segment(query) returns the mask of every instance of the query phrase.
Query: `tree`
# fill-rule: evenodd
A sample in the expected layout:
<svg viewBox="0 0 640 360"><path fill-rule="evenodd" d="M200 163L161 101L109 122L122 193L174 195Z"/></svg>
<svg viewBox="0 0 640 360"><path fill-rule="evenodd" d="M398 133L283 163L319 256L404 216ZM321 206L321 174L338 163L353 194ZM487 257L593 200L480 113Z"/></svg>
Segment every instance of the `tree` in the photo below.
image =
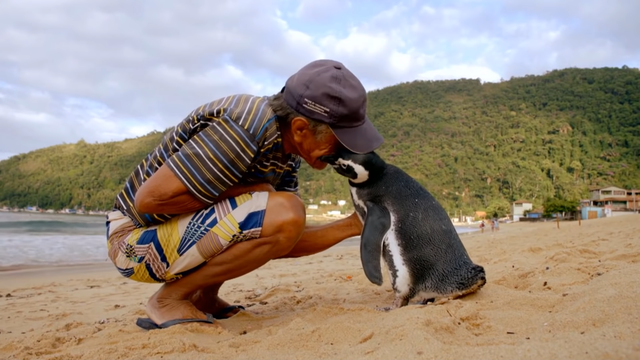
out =
<svg viewBox="0 0 640 360"><path fill-rule="evenodd" d="M588 196L590 186L616 185L625 188L640 188L640 72L635 69L608 68L594 69L573 69L553 70L543 76L514 77L507 81L483 84L477 80L413 81L369 92L367 106L368 116L386 140L378 152L386 161L403 169L429 190L449 213L462 210L466 215L485 208L502 217L508 213L512 201L526 198L539 207L546 198L578 199ZM44 207L58 208L84 204L94 209L109 209L128 175L160 141L164 133L153 132L144 136L119 142L89 144L83 141L41 149L0 161L0 205L23 206L37 204ZM303 199L349 199L348 182L330 169L316 171L303 163L300 173L300 194Z"/></svg>
<svg viewBox="0 0 640 360"><path fill-rule="evenodd" d="M510 203L505 199L493 199L490 203L486 210L487 216L494 218L499 218L504 217L510 213Z"/></svg>
<svg viewBox="0 0 640 360"><path fill-rule="evenodd" d="M560 214L563 216L568 213L576 212L579 202L577 201L566 200L557 198L550 198L545 201L544 205L544 211L543 216L550 217L554 214Z"/></svg>

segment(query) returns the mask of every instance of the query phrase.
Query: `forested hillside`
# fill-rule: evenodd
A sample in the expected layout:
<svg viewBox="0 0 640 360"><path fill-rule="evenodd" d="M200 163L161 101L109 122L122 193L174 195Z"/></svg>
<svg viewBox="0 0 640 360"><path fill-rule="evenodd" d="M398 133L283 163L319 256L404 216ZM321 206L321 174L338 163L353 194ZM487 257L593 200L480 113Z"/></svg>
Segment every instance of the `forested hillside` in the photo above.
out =
<svg viewBox="0 0 640 360"><path fill-rule="evenodd" d="M589 186L612 185L628 188L640 188L640 73L637 69L604 68L555 70L542 76L528 76L498 83L482 84L479 80L419 81L401 84L369 93L369 116L386 139L379 152L385 159L406 171L429 189L449 212L462 211L470 215L473 211L505 207L515 199L531 200L538 206L548 197L575 199L587 196ZM114 143L61 145L35 151L0 162L0 203L12 206L38 205L47 208L83 205L88 209L107 209L129 173L162 136L158 131L143 137ZM301 194L304 199L326 200L349 199L347 182L329 168L321 172L311 170L305 165L301 172Z"/></svg>

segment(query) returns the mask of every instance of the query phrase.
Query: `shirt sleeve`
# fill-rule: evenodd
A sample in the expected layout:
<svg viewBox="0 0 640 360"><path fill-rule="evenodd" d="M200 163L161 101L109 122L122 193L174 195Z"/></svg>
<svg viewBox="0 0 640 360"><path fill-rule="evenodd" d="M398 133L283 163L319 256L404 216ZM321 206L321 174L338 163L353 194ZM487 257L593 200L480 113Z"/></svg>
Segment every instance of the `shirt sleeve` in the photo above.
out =
<svg viewBox="0 0 640 360"><path fill-rule="evenodd" d="M216 202L218 196L228 188L240 182L257 153L258 149L254 136L228 117L224 116L215 121L188 140L176 153L167 160L166 164L194 196L209 206Z"/></svg>
<svg viewBox="0 0 640 360"><path fill-rule="evenodd" d="M276 191L283 191L290 192L294 193L299 196L298 191L299 191L298 172L301 164L301 160L299 156L295 155L289 161L286 166L284 171L278 184L275 188Z"/></svg>

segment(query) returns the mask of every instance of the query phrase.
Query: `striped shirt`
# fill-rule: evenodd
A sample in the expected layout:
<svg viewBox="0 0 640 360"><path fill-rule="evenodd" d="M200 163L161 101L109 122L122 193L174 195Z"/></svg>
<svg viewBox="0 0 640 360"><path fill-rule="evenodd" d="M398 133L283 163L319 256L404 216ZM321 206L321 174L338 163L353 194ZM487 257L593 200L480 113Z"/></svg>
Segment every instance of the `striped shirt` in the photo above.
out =
<svg viewBox="0 0 640 360"><path fill-rule="evenodd" d="M248 95L234 95L210 102L196 109L163 138L162 142L142 161L128 178L122 191L117 195L114 208L121 211L132 219L136 226L147 226L164 222L171 218L173 214L144 214L138 212L133 204L138 189L161 165L166 164L196 198L208 205L215 203L218 195L236 183L265 182L271 184L278 191L298 192L298 171L300 164L300 156L284 153L281 134L276 117L268 104L268 98Z"/></svg>

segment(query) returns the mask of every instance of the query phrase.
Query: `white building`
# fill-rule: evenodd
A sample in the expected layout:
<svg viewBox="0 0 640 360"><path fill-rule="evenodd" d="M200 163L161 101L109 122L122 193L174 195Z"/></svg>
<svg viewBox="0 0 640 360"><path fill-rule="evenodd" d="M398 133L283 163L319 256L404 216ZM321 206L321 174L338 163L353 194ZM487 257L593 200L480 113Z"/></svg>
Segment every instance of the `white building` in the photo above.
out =
<svg viewBox="0 0 640 360"><path fill-rule="evenodd" d="M525 217L525 211L534 209L533 208L533 204L531 202L523 200L518 200L514 202L513 201L511 212L513 217L512 221L519 221L520 217Z"/></svg>

